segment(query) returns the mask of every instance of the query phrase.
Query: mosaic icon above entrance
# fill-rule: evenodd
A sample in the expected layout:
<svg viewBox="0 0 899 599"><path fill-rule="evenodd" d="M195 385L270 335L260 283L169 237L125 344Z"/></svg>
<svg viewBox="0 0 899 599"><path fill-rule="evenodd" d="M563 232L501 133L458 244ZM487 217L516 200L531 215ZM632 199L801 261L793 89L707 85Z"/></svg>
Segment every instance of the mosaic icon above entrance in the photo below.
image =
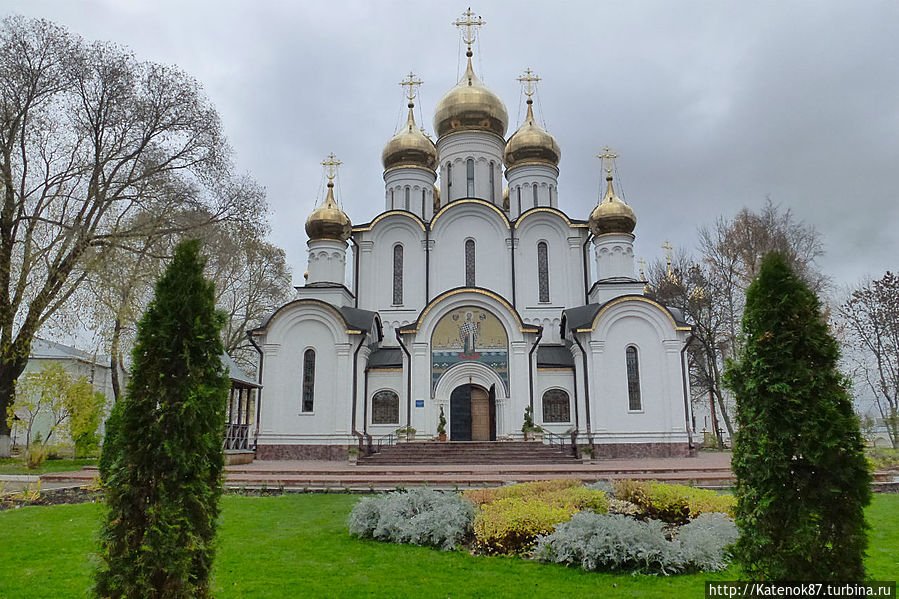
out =
<svg viewBox="0 0 899 599"><path fill-rule="evenodd" d="M498 318L490 312L476 307L462 307L454 310L443 316L437 324L432 335L431 346L432 390L443 374L456 364L471 361L478 362L494 370L508 389L508 335Z"/></svg>

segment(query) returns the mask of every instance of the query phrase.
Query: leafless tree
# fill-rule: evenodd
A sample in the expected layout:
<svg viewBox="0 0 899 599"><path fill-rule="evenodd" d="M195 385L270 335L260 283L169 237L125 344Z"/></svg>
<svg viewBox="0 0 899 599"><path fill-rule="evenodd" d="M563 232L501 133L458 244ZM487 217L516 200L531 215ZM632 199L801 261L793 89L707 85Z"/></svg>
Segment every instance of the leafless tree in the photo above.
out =
<svg viewBox="0 0 899 599"><path fill-rule="evenodd" d="M180 229L171 216L193 209L220 221L248 212L229 190L232 178L228 147L216 112L193 79L175 68L137 61L130 53L110 43L88 43L48 21L9 17L0 24L0 240L0 454L8 455L10 437L5 415L14 395L15 382L25 367L34 335L45 322L65 305L86 279L93 265L106 259L106 252L140 245L140 239Z"/></svg>
<svg viewBox="0 0 899 599"><path fill-rule="evenodd" d="M838 316L845 326L850 347L857 352L857 375L873 394L878 411L886 426L890 440L894 448L899 447L899 277L888 271L883 278L858 287L852 291L850 297L838 308Z"/></svg>

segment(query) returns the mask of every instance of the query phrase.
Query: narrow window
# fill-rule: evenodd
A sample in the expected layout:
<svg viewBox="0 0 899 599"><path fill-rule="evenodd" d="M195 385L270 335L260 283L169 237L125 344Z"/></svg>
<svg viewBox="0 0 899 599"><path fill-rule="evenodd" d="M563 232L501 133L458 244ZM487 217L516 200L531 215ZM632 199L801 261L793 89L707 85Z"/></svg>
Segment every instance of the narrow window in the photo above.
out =
<svg viewBox="0 0 899 599"><path fill-rule="evenodd" d="M538 204L538 187L535 183L532 187L533 191L533 207L537 208Z"/></svg>
<svg viewBox="0 0 899 599"><path fill-rule="evenodd" d="M550 389L545 392L542 399L543 419L543 423L565 423L570 422L570 405L569 396L566 391L559 389Z"/></svg>
<svg viewBox="0 0 899 599"><path fill-rule="evenodd" d="M426 190L422 188L421 201L421 216L424 220L426 213Z"/></svg>
<svg viewBox="0 0 899 599"><path fill-rule="evenodd" d="M452 180L453 182L452 173L452 164L448 162L446 166L447 180L447 202L451 202L453 197L452 186Z"/></svg>
<svg viewBox="0 0 899 599"><path fill-rule="evenodd" d="M467 194L467 197L475 197L474 176L474 159L469 158L466 163Z"/></svg>
<svg viewBox="0 0 899 599"><path fill-rule="evenodd" d="M626 356L629 408L630 411L638 411L642 410L642 406L640 389L639 372L637 349L632 346L626 347Z"/></svg>
<svg viewBox="0 0 899 599"><path fill-rule="evenodd" d="M302 383L302 401L301 412L312 412L314 404L314 389L315 367L315 351L312 349L307 349L304 354L303 376Z"/></svg>
<svg viewBox="0 0 899 599"><path fill-rule="evenodd" d="M404 200L404 209L407 211L411 210L410 209L410 189L407 185L407 187L405 187Z"/></svg>
<svg viewBox="0 0 899 599"><path fill-rule="evenodd" d="M395 392L388 390L382 390L374 394L372 401L372 424L399 424L399 397Z"/></svg>
<svg viewBox="0 0 899 599"><path fill-rule="evenodd" d="M516 186L517 194L518 214L520 215L522 211L521 196L521 189L519 185L517 188Z"/></svg>
<svg viewBox="0 0 899 599"><path fill-rule="evenodd" d="M393 305L403 305L403 246L398 244L394 246L393 261Z"/></svg>
<svg viewBox="0 0 899 599"><path fill-rule="evenodd" d="M494 162L491 161L489 164L489 177L490 197L490 201L495 204L495 172L494 174L495 167Z"/></svg>
<svg viewBox="0 0 899 599"><path fill-rule="evenodd" d="M544 242L540 242L537 247L538 267L538 276L539 302L550 302L548 266L548 255L547 244Z"/></svg>
<svg viewBox="0 0 899 599"><path fill-rule="evenodd" d="M471 287L475 286L475 241L470 239L465 242L465 276L466 286Z"/></svg>
<svg viewBox="0 0 899 599"><path fill-rule="evenodd" d="M395 204L394 191L392 188L390 191L390 208L391 210L395 209Z"/></svg>

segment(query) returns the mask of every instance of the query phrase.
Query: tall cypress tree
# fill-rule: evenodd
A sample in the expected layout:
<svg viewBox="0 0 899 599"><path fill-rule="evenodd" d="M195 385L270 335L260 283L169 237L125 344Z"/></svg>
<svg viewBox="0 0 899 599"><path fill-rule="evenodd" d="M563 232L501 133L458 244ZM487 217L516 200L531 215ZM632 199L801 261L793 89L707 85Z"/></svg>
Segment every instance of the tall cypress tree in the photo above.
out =
<svg viewBox="0 0 899 599"><path fill-rule="evenodd" d="M853 411L847 382L837 369L839 350L820 311L819 300L793 272L781 254L770 254L763 259L759 276L748 289L742 327L744 346L737 361L730 363L724 379L736 397L738 430L735 438L732 464L737 480L736 521L741 533L734 551L746 574L758 579L847 581L864 579L863 557L867 542L863 509L870 501L870 482L857 418Z"/></svg>
<svg viewBox="0 0 899 599"><path fill-rule="evenodd" d="M119 409L115 441L106 460L106 520L102 531L101 564L96 576L96 592L100 597L156 599L208 597L223 466L222 442L229 381L219 358L223 350L220 333L225 317L214 309L214 285L203 277L204 260L199 253L200 242L193 240L177 245L172 263L156 284L155 297L139 323L133 358L132 376Z"/></svg>

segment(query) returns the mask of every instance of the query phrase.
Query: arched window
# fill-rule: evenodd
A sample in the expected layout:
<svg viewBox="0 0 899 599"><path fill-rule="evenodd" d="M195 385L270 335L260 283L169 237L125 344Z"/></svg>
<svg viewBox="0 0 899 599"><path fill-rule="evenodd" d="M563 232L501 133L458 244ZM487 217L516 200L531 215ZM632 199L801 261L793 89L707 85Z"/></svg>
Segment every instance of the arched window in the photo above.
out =
<svg viewBox="0 0 899 599"><path fill-rule="evenodd" d="M404 192L404 209L407 211L411 210L410 209L410 188L406 185Z"/></svg>
<svg viewBox="0 0 899 599"><path fill-rule="evenodd" d="M448 162L446 166L447 182L447 196L446 201L448 202L452 201L453 197L452 186L452 164Z"/></svg>
<svg viewBox="0 0 899 599"><path fill-rule="evenodd" d="M559 389L549 389L544 394L542 399L543 419L543 423L566 423L570 422L570 405L569 396L566 391Z"/></svg>
<svg viewBox="0 0 899 599"><path fill-rule="evenodd" d="M522 211L521 194L521 190L520 185L516 187L517 198L518 210L518 214L520 215Z"/></svg>
<svg viewBox="0 0 899 599"><path fill-rule="evenodd" d="M467 195L467 197L475 197L474 174L474 161L472 158L468 158L466 164Z"/></svg>
<svg viewBox="0 0 899 599"><path fill-rule="evenodd" d="M475 286L475 241L469 238L465 243L465 276L466 286L471 287Z"/></svg>
<svg viewBox="0 0 899 599"><path fill-rule="evenodd" d="M542 241L538 243L537 250L538 285L539 297L539 302L550 302L548 265L548 254L547 243Z"/></svg>
<svg viewBox="0 0 899 599"><path fill-rule="evenodd" d="M315 351L312 349L307 349L304 354L302 388L302 399L301 412L312 412L314 405L314 389L315 367Z"/></svg>
<svg viewBox="0 0 899 599"><path fill-rule="evenodd" d="M426 190L422 188L421 201L421 216L424 220L426 213Z"/></svg>
<svg viewBox="0 0 899 599"><path fill-rule="evenodd" d="M393 259L393 305L403 305L403 246L399 244L394 246Z"/></svg>
<svg viewBox="0 0 899 599"><path fill-rule="evenodd" d="M395 204L394 191L392 188L390 191L390 208L391 210L395 209Z"/></svg>
<svg viewBox="0 0 899 599"><path fill-rule="evenodd" d="M628 409L631 411L638 411L642 410L642 405L640 387L638 357L636 348L630 345L626 350L627 381L628 385Z"/></svg>
<svg viewBox="0 0 899 599"><path fill-rule="evenodd" d="M399 398L397 394L390 390L384 390L376 392L372 399L372 424L399 424Z"/></svg>
<svg viewBox="0 0 899 599"><path fill-rule="evenodd" d="M533 207L537 208L538 204L538 187L535 183L532 187L533 191Z"/></svg>
<svg viewBox="0 0 899 599"><path fill-rule="evenodd" d="M489 164L489 177L490 197L490 201L495 204L495 172L494 174L495 167L494 162L491 161Z"/></svg>

